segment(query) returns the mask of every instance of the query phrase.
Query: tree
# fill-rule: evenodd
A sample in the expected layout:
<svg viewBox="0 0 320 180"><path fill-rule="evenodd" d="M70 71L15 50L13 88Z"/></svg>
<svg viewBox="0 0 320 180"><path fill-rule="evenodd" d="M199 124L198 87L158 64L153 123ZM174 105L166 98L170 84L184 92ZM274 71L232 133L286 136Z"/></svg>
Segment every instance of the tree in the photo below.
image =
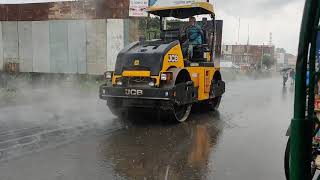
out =
<svg viewBox="0 0 320 180"><path fill-rule="evenodd" d="M145 36L146 39L160 38L160 32L161 34L160 25L160 18L158 17L147 17L145 18L140 18L139 21L139 31L141 35ZM167 29L179 29L183 26L185 22L182 21L177 19L173 19L171 20L167 20Z"/></svg>
<svg viewBox="0 0 320 180"><path fill-rule="evenodd" d="M273 58L269 55L264 55L262 58L262 64L268 68L269 70L273 64L274 66L275 60L274 62L274 58Z"/></svg>
<svg viewBox="0 0 320 180"><path fill-rule="evenodd" d="M155 36L155 38L159 38L160 36L160 18L156 17L152 18L150 17L146 17L148 18L140 18L139 23L139 31L147 38L149 38L149 34L151 39Z"/></svg>

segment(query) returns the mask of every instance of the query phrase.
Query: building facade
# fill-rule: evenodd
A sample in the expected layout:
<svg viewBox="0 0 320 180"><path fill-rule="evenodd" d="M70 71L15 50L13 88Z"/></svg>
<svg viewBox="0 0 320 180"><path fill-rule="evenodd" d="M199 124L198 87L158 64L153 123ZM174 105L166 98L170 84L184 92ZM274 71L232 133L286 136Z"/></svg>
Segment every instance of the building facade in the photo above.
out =
<svg viewBox="0 0 320 180"><path fill-rule="evenodd" d="M278 69L283 68L291 67L295 67L297 59L297 56L294 55L286 52L286 50L282 48L276 48L275 53L275 58L277 63L277 67Z"/></svg>
<svg viewBox="0 0 320 180"><path fill-rule="evenodd" d="M286 57L288 64L289 67L293 67L294 68L296 66L297 56L296 56L292 54L287 53L286 56Z"/></svg>
<svg viewBox="0 0 320 180"><path fill-rule="evenodd" d="M11 64L15 64L19 72L61 73L84 74L90 74L99 75L108 70L113 70L117 54L126 45L133 41L137 40L139 35L138 28L138 20L129 17L129 0L79 0L81 1L58 2L30 4L0 5L0 71L4 71Z"/></svg>
<svg viewBox="0 0 320 180"><path fill-rule="evenodd" d="M232 62L237 65L244 65L253 66L259 63L261 63L262 57L265 55L271 56L273 58L275 54L275 50L274 46L264 45L223 45L222 48L222 60Z"/></svg>

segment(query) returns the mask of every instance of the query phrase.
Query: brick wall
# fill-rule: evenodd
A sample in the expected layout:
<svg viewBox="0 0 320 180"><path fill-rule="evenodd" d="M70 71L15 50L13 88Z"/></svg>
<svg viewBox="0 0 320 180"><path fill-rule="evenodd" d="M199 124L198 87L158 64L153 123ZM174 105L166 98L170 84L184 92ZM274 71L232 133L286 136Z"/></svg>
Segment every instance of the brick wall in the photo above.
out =
<svg viewBox="0 0 320 180"><path fill-rule="evenodd" d="M26 4L20 4L0 5L0 21L30 21L53 20L57 20L80 19L112 19L110 18L119 19L124 19L129 17L129 0L84 0L82 1L77 1L44 3Z"/></svg>

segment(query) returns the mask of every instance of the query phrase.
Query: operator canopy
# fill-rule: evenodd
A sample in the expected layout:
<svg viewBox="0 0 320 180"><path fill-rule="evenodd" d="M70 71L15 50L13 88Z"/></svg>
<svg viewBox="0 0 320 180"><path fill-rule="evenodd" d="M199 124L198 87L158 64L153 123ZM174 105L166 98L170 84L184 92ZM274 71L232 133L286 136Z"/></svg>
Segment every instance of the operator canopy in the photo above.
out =
<svg viewBox="0 0 320 180"><path fill-rule="evenodd" d="M154 6L150 6L147 10L150 14L156 15L162 17L173 17L177 18L182 19L197 15L210 14L214 14L213 5L207 2L191 2L193 3L178 5L170 5L170 3L169 2L169 6L163 6L156 4Z"/></svg>

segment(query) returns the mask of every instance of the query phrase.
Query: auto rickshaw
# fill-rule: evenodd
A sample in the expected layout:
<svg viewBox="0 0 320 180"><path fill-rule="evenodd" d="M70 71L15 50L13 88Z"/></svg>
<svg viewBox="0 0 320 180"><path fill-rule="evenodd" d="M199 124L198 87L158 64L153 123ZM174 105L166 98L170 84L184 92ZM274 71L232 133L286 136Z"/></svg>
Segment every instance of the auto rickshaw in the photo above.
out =
<svg viewBox="0 0 320 180"><path fill-rule="evenodd" d="M320 165L320 161L319 154L320 156L319 133L320 125L319 116L320 102L317 89L319 80L318 70L316 68L316 46L317 35L319 30L320 4L320 0L306 0L304 9L300 35L297 61L296 68L294 111L294 116L291 122L290 128L288 129L287 134L289 137L286 149L285 158L285 168L286 178L292 180L309 180L313 179ZM320 175L319 177L316 179L320 179Z"/></svg>

